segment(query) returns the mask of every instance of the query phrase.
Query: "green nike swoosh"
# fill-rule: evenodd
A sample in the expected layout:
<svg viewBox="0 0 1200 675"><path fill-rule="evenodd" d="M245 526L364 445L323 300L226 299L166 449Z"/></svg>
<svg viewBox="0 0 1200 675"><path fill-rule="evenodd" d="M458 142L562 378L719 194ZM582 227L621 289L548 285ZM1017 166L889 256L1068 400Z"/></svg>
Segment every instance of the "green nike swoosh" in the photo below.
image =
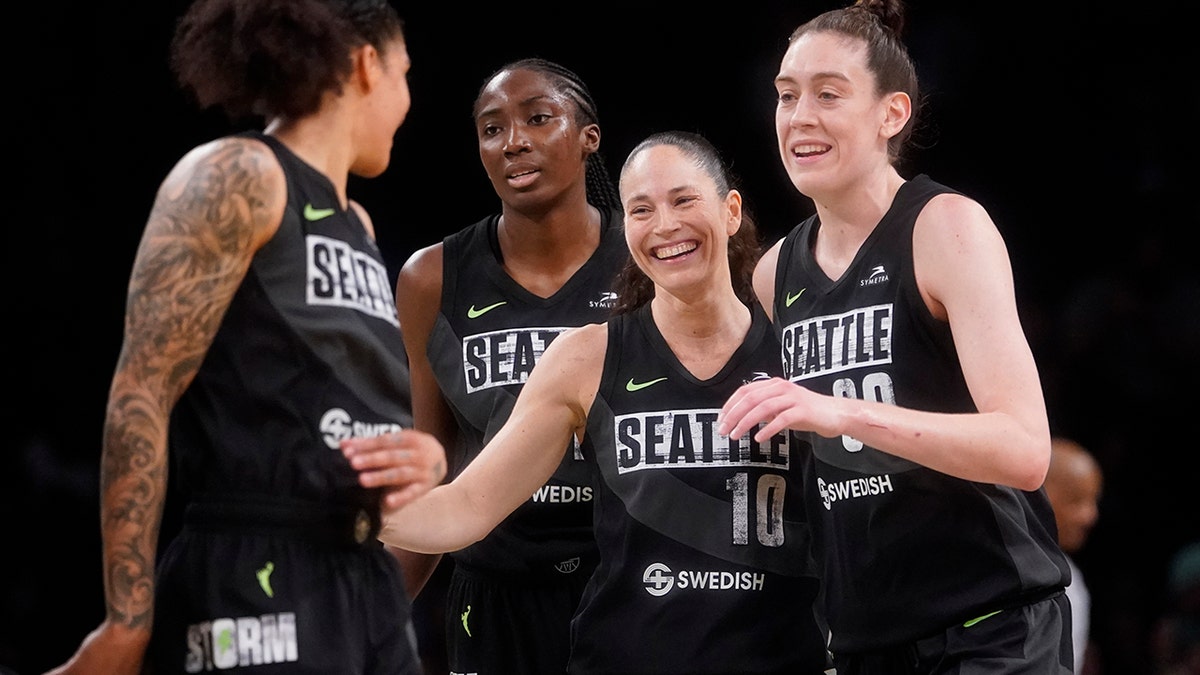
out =
<svg viewBox="0 0 1200 675"><path fill-rule="evenodd" d="M963 627L970 628L979 623L987 619L1000 613L1003 610L997 610L968 621L963 624Z"/></svg>
<svg viewBox="0 0 1200 675"><path fill-rule="evenodd" d="M317 209L310 203L305 205L304 212L305 219L309 221L317 221L323 219L332 215L336 212L334 208Z"/></svg>
<svg viewBox="0 0 1200 675"><path fill-rule="evenodd" d="M479 318L478 317L502 305L507 304L506 301L501 301L477 310L473 304L468 310L467 315L469 319Z"/></svg>
<svg viewBox="0 0 1200 675"><path fill-rule="evenodd" d="M788 293L785 302L785 307L789 307L808 289L804 288L798 292L794 294Z"/></svg>
<svg viewBox="0 0 1200 675"><path fill-rule="evenodd" d="M656 379L641 383L635 383L632 378L626 383L626 390L630 392L635 392L660 382L665 381L668 377L661 377Z"/></svg>

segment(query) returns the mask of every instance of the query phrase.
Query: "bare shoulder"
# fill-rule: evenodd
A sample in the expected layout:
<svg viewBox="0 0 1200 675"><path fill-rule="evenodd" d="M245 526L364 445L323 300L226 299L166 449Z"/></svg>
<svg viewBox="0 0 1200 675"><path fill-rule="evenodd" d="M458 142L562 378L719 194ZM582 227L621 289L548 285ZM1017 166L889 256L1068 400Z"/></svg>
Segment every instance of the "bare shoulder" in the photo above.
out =
<svg viewBox="0 0 1200 675"><path fill-rule="evenodd" d="M949 193L936 196L923 208L916 221L913 234L914 254L920 266L922 258L927 262L935 262L940 266L959 266L969 269L984 259L1007 255L1000 233L986 209L977 200L958 194Z"/></svg>
<svg viewBox="0 0 1200 675"><path fill-rule="evenodd" d="M436 296L439 302L442 287L443 271L443 246L441 242L421 248L412 253L403 264L399 273L397 283L397 290L410 294L417 294L425 296Z"/></svg>
<svg viewBox="0 0 1200 675"><path fill-rule="evenodd" d="M281 221L287 198L286 180L275 153L264 143L256 139L241 137L223 137L198 146L182 157L160 186L151 218L150 226L184 230L198 228L222 238L231 237L256 249L274 234Z"/></svg>
<svg viewBox="0 0 1200 675"><path fill-rule="evenodd" d="M184 389L198 368L257 250L278 229L286 201L286 184L279 163L266 145L252 139L224 138L197 147L182 157L160 186L136 256L127 291L126 332L118 378L124 383L153 380L176 395Z"/></svg>
<svg viewBox="0 0 1200 675"><path fill-rule="evenodd" d="M526 387L547 394L543 401L553 401L559 398L572 409L582 424L598 390L607 349L608 323L594 323L568 329L559 335L550 345L534 369ZM558 393L549 396L550 391Z"/></svg>
<svg viewBox="0 0 1200 675"><path fill-rule="evenodd" d="M567 329L556 337L547 348L534 371L534 377L541 371L567 379L576 384L580 384L594 374L597 382L603 366L607 345L608 327L607 323L593 323Z"/></svg>
<svg viewBox="0 0 1200 675"><path fill-rule="evenodd" d="M934 237L959 237L973 234L985 234L996 230L995 225L985 208L976 200L964 195L955 193L943 193L932 198L922 210L916 221L917 236L926 235Z"/></svg>
<svg viewBox="0 0 1200 675"><path fill-rule="evenodd" d="M607 347L608 323L591 323L565 330L552 344L553 345L563 342L559 350L574 352L578 351L587 353L580 355L594 357L598 355L602 361Z"/></svg>
<svg viewBox="0 0 1200 675"><path fill-rule="evenodd" d="M930 200L917 218L913 233L913 264L918 287L932 313L941 319L955 314L951 306L967 309L973 307L994 306L1011 295L1011 267L1006 246L997 227L984 207L974 199L962 195L949 193L939 195Z"/></svg>

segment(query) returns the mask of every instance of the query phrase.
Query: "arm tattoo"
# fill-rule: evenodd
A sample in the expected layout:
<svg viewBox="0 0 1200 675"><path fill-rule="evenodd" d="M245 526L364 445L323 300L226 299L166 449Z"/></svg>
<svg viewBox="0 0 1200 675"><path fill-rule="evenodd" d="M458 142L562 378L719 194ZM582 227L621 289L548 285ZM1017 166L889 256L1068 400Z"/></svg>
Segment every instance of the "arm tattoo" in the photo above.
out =
<svg viewBox="0 0 1200 675"><path fill-rule="evenodd" d="M109 619L148 630L153 616L155 558L167 483L167 435L171 410L196 373L228 307L247 270L262 232L278 224L272 222L284 195L281 180L270 180L269 151L254 142L220 142L181 161L161 185L142 237L128 288L124 340L109 395L103 438L101 526L104 540L105 584Z"/></svg>

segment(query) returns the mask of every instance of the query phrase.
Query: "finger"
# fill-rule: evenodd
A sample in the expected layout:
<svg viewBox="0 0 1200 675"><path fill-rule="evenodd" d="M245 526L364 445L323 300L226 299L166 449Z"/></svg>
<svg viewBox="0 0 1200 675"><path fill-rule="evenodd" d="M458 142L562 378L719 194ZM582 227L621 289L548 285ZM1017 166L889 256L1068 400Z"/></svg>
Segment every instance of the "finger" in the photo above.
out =
<svg viewBox="0 0 1200 675"><path fill-rule="evenodd" d="M372 452L354 454L349 459L352 467L359 471L411 465L418 462L414 462L414 452L407 450L391 448Z"/></svg>
<svg viewBox="0 0 1200 675"><path fill-rule="evenodd" d="M731 438L740 438L754 430L754 440L761 442L765 439L769 439L772 434L763 432L768 428L775 425L781 402L778 398L766 398L759 400L756 396L752 401L749 397L741 403L738 409L730 419L732 427L728 433ZM760 424L765 425L762 430L756 429Z"/></svg>
<svg viewBox="0 0 1200 675"><path fill-rule="evenodd" d="M768 443L773 436L787 429L787 425L782 416L775 416L766 422L754 436L756 442L763 444Z"/></svg>
<svg viewBox="0 0 1200 675"><path fill-rule="evenodd" d="M366 487L376 487L393 488L402 487L419 479L427 472L418 470L410 466L393 464L367 471L360 472L360 483Z"/></svg>
<svg viewBox="0 0 1200 675"><path fill-rule="evenodd" d="M748 419L757 406L756 399L750 392L746 392L735 402L729 408L723 418L719 417L718 431L732 438L741 438L754 423Z"/></svg>

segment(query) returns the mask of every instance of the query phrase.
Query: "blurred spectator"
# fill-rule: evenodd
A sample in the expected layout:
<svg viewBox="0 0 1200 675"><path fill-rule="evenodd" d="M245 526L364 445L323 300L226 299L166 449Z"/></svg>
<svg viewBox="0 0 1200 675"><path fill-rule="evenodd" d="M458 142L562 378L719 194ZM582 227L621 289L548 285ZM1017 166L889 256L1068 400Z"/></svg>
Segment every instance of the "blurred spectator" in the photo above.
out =
<svg viewBox="0 0 1200 675"><path fill-rule="evenodd" d="M1072 610L1072 636L1075 660L1075 674L1099 673L1097 651L1089 648L1091 601L1089 590L1074 557L1083 547L1099 515L1099 500L1103 485L1102 470L1092 454L1078 442L1062 437L1054 437L1052 441L1052 455L1044 486L1048 498L1054 510L1060 546L1066 554L1071 568L1072 580L1066 591Z"/></svg>

